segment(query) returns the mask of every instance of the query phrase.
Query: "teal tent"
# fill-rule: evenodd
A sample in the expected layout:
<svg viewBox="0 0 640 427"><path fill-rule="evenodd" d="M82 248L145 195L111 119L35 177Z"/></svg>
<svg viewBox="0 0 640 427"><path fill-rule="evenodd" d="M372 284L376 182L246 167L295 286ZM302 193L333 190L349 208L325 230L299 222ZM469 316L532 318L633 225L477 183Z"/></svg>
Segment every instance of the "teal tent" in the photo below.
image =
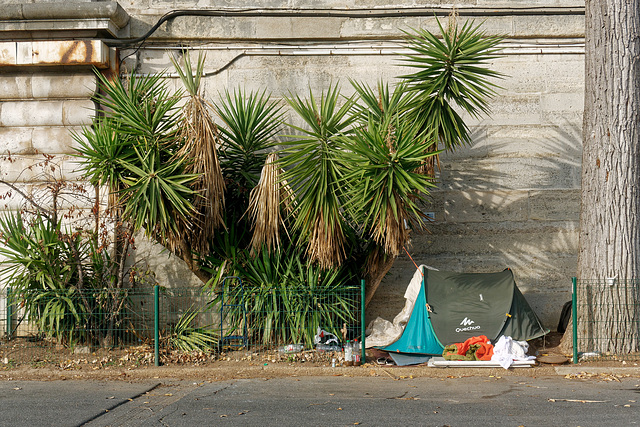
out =
<svg viewBox="0 0 640 427"><path fill-rule="evenodd" d="M495 273L459 273L422 269L422 284L409 319L402 334L395 342L379 348L391 352L430 354L441 354L446 345L465 341L474 336L485 335L494 343L501 335L509 336L516 340L529 340L542 336L548 332L541 323L516 285L512 271L508 269Z"/></svg>
<svg viewBox="0 0 640 427"><path fill-rule="evenodd" d="M442 354L444 348L436 336L430 320L425 297L424 278L421 286L408 322L402 334L398 340L391 344L380 348L384 351L394 352L424 354Z"/></svg>

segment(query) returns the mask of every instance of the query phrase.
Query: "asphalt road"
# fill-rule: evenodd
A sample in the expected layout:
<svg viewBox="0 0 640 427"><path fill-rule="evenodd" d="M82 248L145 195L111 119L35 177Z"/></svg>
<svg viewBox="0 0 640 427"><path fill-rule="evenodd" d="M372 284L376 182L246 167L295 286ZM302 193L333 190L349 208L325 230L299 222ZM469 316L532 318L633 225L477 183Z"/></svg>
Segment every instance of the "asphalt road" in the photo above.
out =
<svg viewBox="0 0 640 427"><path fill-rule="evenodd" d="M82 425L89 420L87 426L187 426L198 425L231 426L376 426L383 425L460 426L478 425L521 426L631 426L640 424L640 378L626 378L616 381L566 379L560 376L537 378L512 376L498 377L428 378L400 379L335 376L331 377L295 377L276 379L251 379L204 383L185 382L143 383L77 381L23 382L8 381L0 383L0 425L23 426L67 426Z"/></svg>
<svg viewBox="0 0 640 427"><path fill-rule="evenodd" d="M82 425L97 417L126 402L133 402L135 398L158 386L159 382L151 383L129 383L117 381L108 382L102 381L0 381L0 426L73 426Z"/></svg>

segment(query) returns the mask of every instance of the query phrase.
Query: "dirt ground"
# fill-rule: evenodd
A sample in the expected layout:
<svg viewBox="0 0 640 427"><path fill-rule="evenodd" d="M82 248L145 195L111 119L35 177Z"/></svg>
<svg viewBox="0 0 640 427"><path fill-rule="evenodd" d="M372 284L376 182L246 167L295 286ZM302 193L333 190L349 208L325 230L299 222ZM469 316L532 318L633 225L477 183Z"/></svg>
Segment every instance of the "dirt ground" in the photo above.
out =
<svg viewBox="0 0 640 427"><path fill-rule="evenodd" d="M75 379L142 381L161 379L212 381L243 378L276 378L280 377L341 375L360 376L386 376L397 379L425 376L445 377L466 376L476 372L481 375L523 375L532 376L555 375L554 365L541 363L534 367L507 370L490 368L457 370L430 368L418 365L401 367L377 364L377 360L381 355L374 350L367 350L367 361L359 367L343 366L341 352L319 352L311 350L288 354L275 350L254 351L227 349L218 354L197 352L189 353L171 352L161 352L161 366L156 367L154 363L154 350L152 346L144 345L122 349L90 349L86 347L79 347L73 350L43 342L34 342L22 337L9 341L1 341L0 346L0 380L19 379L48 380ZM558 348L562 334L550 333L546 337L531 341L529 353L537 356L552 355L561 355ZM638 362L614 361L584 361L580 366L638 366ZM334 358L336 366L331 366Z"/></svg>

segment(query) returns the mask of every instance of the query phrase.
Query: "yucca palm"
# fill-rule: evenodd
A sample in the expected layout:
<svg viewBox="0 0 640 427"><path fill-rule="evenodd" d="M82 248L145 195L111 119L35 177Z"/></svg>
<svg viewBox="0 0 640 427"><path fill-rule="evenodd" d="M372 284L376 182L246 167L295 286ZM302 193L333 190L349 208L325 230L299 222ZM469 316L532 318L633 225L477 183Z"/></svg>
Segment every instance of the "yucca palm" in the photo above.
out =
<svg viewBox="0 0 640 427"><path fill-rule="evenodd" d="M438 20L440 37L424 29L406 34L409 48L416 53L405 56L404 60L409 66L419 69L415 73L402 76L403 81L392 91L382 82L378 83L377 94L368 85L352 82L358 96L354 111L362 125L356 128L352 137L345 139L350 164L355 167L349 176L350 189L354 195L349 212L363 212L362 224L389 255L397 256L409 240L408 229L422 226L423 218L418 205L434 182L433 161L439 153L438 141L443 142L443 149L452 149L469 140L469 133L466 125L454 107L474 116L489 112L488 102L497 87L494 81L500 74L483 66L486 62L497 57L498 45L503 37L487 35L470 21L458 27L456 20L451 20L447 31Z"/></svg>
<svg viewBox="0 0 640 427"><path fill-rule="evenodd" d="M470 142L469 129L455 107L474 117L490 113L489 102L496 94L497 85L495 81L504 75L487 67L488 62L498 57L499 44L505 37L497 35L489 35L480 29L480 24L475 25L473 21L466 21L460 28L456 20L450 20L448 30L438 21L440 37L424 29L405 32L408 46L414 53L405 55L403 59L406 65L418 70L413 73L401 76L410 91L415 92L415 97L410 107L413 119L422 124L423 128L436 130L439 141L443 143L444 149L455 149L458 145Z"/></svg>
<svg viewBox="0 0 640 427"><path fill-rule="evenodd" d="M464 23L460 28L453 18L447 31L439 22L440 37L423 29L405 34L409 48L415 52L403 58L406 64L417 69L415 73L402 76L402 82L392 91L380 81L376 93L367 85L351 82L359 96L354 112L361 123L351 138L346 139L345 151L353 168L348 180L353 196L348 211L361 219L365 233L370 233L376 244L372 248L367 265L368 283L365 302L370 301L381 280L393 264L393 260L409 242L409 230L423 227L424 222L420 207L434 182L435 166L440 147L449 150L469 141L469 130L456 109L474 116L489 112L488 102L495 94L495 79L500 78L500 74L485 67L487 62L497 57L498 46L503 37L487 35L471 22Z"/></svg>
<svg viewBox="0 0 640 427"><path fill-rule="evenodd" d="M424 139L420 126L397 117L393 120L379 121L371 114L366 125L355 129L352 136L344 139L345 156L350 166L350 171L346 176L351 196L347 211L354 212L356 218L366 232L391 256L398 256L409 240L409 229L423 227L423 215L418 204L424 199L428 189L434 186L432 178L416 172L425 159L437 153L428 150L429 144L421 143Z"/></svg>
<svg viewBox="0 0 640 427"><path fill-rule="evenodd" d="M282 107L270 99L270 95L265 92L248 92L238 88L232 92L226 91L221 96L221 100L215 103L216 111L222 121L220 128L220 134L223 156L221 160L223 172L226 179L236 187L238 191L247 192L256 186L260 177L261 170L269 153L273 148L277 137L282 127Z"/></svg>
<svg viewBox="0 0 640 427"><path fill-rule="evenodd" d="M281 170L276 162L277 156L274 151L277 138L282 126L282 107L265 92L246 91L239 88L231 92L225 91L215 105L216 111L221 120L220 131L222 157L221 161L223 173L228 184L228 195L232 203L227 213L228 221L244 228L246 217L250 220L253 231L249 245L255 250L266 244L271 250L279 247L280 241L279 236L282 222L281 205L283 187L279 185L279 175ZM247 243L243 241L236 243L242 247Z"/></svg>
<svg viewBox="0 0 640 427"><path fill-rule="evenodd" d="M300 133L285 143L285 153L281 163L286 171L284 176L295 192L297 202L294 213L293 229L300 234L307 244L307 255L312 262L318 262L324 268L337 265L345 258L345 219L341 210L346 196L344 179L345 167L338 144L339 139L348 133L356 118L350 114L352 99L341 100L338 84L329 87L317 102L311 90L308 99L303 99L296 95L287 99L291 107L305 123L305 127L289 125Z"/></svg>
<svg viewBox="0 0 640 427"><path fill-rule="evenodd" d="M184 143L177 132L179 120L179 110L177 106L180 94L171 94L161 74L142 78L132 76L126 85L118 79L111 81L98 73L100 86L103 94L98 97L99 102L110 111L107 117L97 116L93 127L84 129L81 136L77 135L79 157L85 174L93 185L108 185L110 193L118 198L118 204L124 207L123 219L134 224L138 230L144 229L147 234L164 239L178 232L176 218L189 219L194 213L193 203L194 192L189 186L198 176L185 172L185 161L174 156Z"/></svg>

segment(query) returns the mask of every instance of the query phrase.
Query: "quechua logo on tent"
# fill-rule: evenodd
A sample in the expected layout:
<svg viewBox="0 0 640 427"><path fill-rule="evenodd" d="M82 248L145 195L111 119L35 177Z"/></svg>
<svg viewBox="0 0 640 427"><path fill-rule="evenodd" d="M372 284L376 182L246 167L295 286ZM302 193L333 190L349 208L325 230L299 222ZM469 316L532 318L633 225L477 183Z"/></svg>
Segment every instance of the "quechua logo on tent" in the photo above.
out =
<svg viewBox="0 0 640 427"><path fill-rule="evenodd" d="M456 328L456 332L463 332L467 331L480 329L481 327L478 325L472 326L476 323L475 322L467 317L466 317L461 321L460 326L462 326L463 327Z"/></svg>

